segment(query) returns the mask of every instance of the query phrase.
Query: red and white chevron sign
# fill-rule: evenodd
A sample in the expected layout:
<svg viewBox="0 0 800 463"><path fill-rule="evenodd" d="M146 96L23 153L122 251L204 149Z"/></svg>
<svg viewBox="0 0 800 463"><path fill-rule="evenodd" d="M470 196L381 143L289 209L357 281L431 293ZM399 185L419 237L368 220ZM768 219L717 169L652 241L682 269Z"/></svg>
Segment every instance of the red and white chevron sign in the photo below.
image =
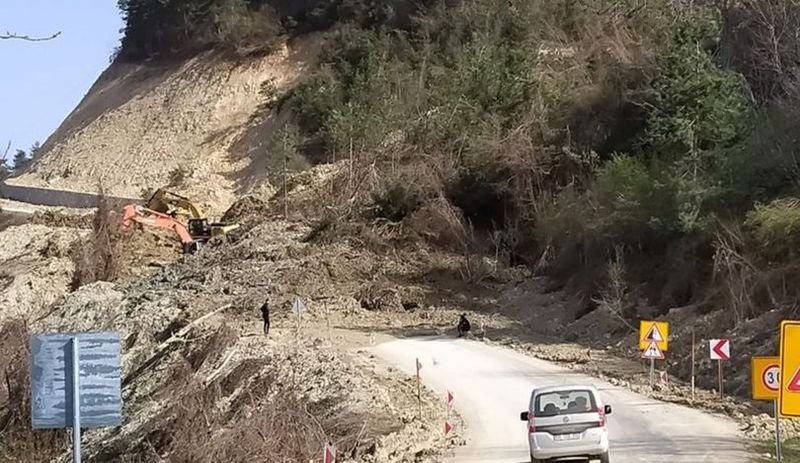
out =
<svg viewBox="0 0 800 463"><path fill-rule="evenodd" d="M730 341L727 339L711 339L710 342L710 358L713 360L729 360L731 355L730 354Z"/></svg>
<svg viewBox="0 0 800 463"><path fill-rule="evenodd" d="M335 463L336 461L336 448L329 444L325 446L323 456L323 463Z"/></svg>

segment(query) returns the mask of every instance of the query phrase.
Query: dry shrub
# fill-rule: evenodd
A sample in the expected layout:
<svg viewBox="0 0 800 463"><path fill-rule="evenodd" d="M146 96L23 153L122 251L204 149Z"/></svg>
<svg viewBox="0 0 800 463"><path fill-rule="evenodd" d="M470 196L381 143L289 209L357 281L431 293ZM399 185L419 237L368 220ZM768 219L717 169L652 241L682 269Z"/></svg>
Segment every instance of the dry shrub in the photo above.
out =
<svg viewBox="0 0 800 463"><path fill-rule="evenodd" d="M719 225L714 244L714 285L722 291L726 306L733 311L734 321L738 323L773 309L795 309L800 301L800 293L797 289L800 285L800 262L798 258L798 242L795 236L800 218L800 203L793 199L775 200L767 205L757 205L748 215L743 228L725 223Z"/></svg>
<svg viewBox="0 0 800 463"><path fill-rule="evenodd" d="M67 449L65 432L58 430L33 430L31 426L30 377L29 331L25 320L16 319L7 321L0 328L0 377L3 381L0 385L0 461L17 461L21 462L48 461Z"/></svg>
<svg viewBox="0 0 800 463"><path fill-rule="evenodd" d="M120 271L120 253L119 244L122 236L118 219L101 189L98 202L92 225L92 234L89 240L77 243L72 252L72 259L75 266L72 282L72 288L76 289L84 285L99 281L112 281L117 278Z"/></svg>
<svg viewBox="0 0 800 463"><path fill-rule="evenodd" d="M462 212L450 203L451 202L441 194L409 218L409 228L432 243L452 250L459 253L463 258L459 271L461 277L465 282L478 283L495 274L497 269L484 258L489 252L489 238L480 236L473 225L465 219Z"/></svg>
<svg viewBox="0 0 800 463"><path fill-rule="evenodd" d="M193 367L183 360L171 367L170 406L161 413L143 442L136 444L134 449L125 448L132 443L110 443L97 458L102 461L117 460L124 454L126 461L149 461L154 454L169 461L190 461L199 463L225 461L236 462L265 461L285 463L310 461L316 458L327 441L335 442L338 448L352 452L369 444L362 436L365 426L365 418L336 407L341 401L310 404L301 399L274 378L265 368L269 363L264 360L249 360L238 365L227 375L206 384L193 373Z"/></svg>
<svg viewBox="0 0 800 463"><path fill-rule="evenodd" d="M800 25L800 5L796 1L776 0L742 0L735 2L727 2L723 12L724 25L721 51L727 63L746 77L759 103L797 93L798 69L800 62L800 50L796 34L785 32L797 30Z"/></svg>
<svg viewBox="0 0 800 463"><path fill-rule="evenodd" d="M617 247L615 251L616 255L614 259L609 260L607 268L607 283L605 288L600 291L600 297L592 299L599 308L605 310L616 318L616 321L626 326L632 331L637 331L629 321L633 319L637 316L630 301L630 289L627 282L626 275L623 248Z"/></svg>
<svg viewBox="0 0 800 463"><path fill-rule="evenodd" d="M381 281L375 281L364 285L355 293L354 298L359 301L361 307L367 310L382 311L399 311L403 309L403 305L401 297L397 289L390 286L387 282Z"/></svg>
<svg viewBox="0 0 800 463"><path fill-rule="evenodd" d="M219 359L226 350L237 342L239 336L234 329L227 325L223 324L220 328L198 340L199 335L192 332L187 337L196 339L188 345L184 352L184 356L191 367L194 371L198 371L205 363L212 363Z"/></svg>
<svg viewBox="0 0 800 463"><path fill-rule="evenodd" d="M714 283L723 289L723 293L726 305L733 313L734 321L737 325L754 314L755 310L755 303L753 299L754 289L760 276L759 270L746 253L746 245L743 233L739 228L733 225L720 224L720 229L717 233L715 240L714 267Z"/></svg>

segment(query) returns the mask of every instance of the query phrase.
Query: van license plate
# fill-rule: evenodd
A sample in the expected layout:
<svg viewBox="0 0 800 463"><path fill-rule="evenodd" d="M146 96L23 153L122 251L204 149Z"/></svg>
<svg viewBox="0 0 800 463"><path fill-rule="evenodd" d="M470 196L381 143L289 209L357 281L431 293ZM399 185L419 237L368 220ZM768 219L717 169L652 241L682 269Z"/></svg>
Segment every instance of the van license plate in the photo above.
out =
<svg viewBox="0 0 800 463"><path fill-rule="evenodd" d="M576 440L580 439L581 435L579 434L559 434L561 435L556 435L554 440L558 441L569 440Z"/></svg>

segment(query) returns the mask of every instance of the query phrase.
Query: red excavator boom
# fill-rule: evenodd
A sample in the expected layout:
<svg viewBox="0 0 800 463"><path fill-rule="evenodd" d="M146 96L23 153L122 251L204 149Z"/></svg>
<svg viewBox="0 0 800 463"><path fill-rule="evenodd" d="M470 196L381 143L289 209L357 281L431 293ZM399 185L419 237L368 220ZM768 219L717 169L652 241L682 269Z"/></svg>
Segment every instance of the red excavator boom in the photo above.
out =
<svg viewBox="0 0 800 463"><path fill-rule="evenodd" d="M178 236L186 249L196 241L188 231L186 226L171 216L133 204L123 207L122 225L126 228L133 223L138 223L145 225L174 231Z"/></svg>

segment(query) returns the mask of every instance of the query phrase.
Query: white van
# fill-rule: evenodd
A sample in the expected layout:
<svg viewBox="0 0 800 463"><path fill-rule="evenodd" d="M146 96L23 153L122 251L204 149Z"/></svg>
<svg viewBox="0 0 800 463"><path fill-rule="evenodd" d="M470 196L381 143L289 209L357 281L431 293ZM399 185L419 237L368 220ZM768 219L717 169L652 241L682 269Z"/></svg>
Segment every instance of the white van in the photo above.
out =
<svg viewBox="0 0 800 463"><path fill-rule="evenodd" d="M611 406L603 404L595 387L582 385L561 385L534 389L532 392L528 411L521 413L520 418L528 423L528 433L531 461L537 463L563 458L587 458L591 460L598 460L602 463L609 463L609 444L607 424L607 415L611 414Z"/></svg>

